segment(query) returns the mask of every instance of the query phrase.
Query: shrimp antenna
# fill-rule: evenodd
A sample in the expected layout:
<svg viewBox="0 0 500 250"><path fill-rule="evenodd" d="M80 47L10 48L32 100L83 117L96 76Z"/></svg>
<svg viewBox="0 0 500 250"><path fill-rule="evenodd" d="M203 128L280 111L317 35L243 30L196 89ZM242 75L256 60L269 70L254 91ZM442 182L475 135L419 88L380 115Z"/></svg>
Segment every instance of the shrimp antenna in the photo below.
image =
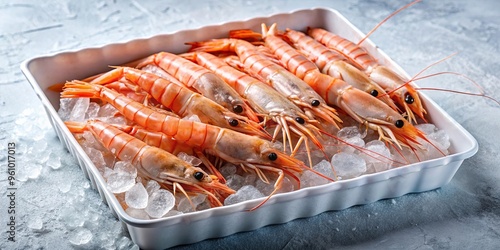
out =
<svg viewBox="0 0 500 250"><path fill-rule="evenodd" d="M425 67L416 74L409 80L403 84L392 90L384 94L384 95L388 95L400 89L409 84L416 79L417 79L417 77L430 68L444 61L449 59L454 56L458 54L458 52L455 52L437 61L432 63L429 65ZM476 86L478 85L476 82ZM480 89L482 89L481 87Z"/></svg>
<svg viewBox="0 0 500 250"><path fill-rule="evenodd" d="M357 44L358 46L361 44L373 33L383 24L391 18L403 10L417 3L423 1L421 0L416 0L404 6L392 13L381 21L365 35L365 37L360 40Z"/></svg>
<svg viewBox="0 0 500 250"><path fill-rule="evenodd" d="M462 74L454 72L438 72L440 73L436 73L413 79L415 80L419 80L423 79L440 75L449 74L457 75L465 78L470 81L478 88L481 93L473 93L461 91L447 89L439 88L424 87L414 88L417 90L430 90L448 92L473 96L478 96L486 98L493 101L499 105L500 105L500 101L499 101L494 98L490 96L486 95L482 87L477 83L473 80L466 76Z"/></svg>

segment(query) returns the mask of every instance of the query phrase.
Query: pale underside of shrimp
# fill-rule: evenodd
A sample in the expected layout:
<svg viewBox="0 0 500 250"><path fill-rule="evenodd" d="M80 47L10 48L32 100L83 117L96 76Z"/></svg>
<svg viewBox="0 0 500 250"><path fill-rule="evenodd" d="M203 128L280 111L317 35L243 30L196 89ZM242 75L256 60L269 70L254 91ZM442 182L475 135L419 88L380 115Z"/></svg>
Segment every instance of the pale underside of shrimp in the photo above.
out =
<svg viewBox="0 0 500 250"><path fill-rule="evenodd" d="M305 169L309 169L304 163L285 154L274 148L273 143L257 137L243 134L232 130L225 129L207 124L181 119L157 112L114 91L100 85L78 81L66 82L61 98L70 98L81 97L98 98L111 104L126 118L149 130L162 132L183 143L206 151L236 165L254 170L262 180L267 181L262 171L269 171L278 175L273 191L267 198L254 208L260 207L274 194L279 190L286 175L300 182L297 176ZM316 173L330 180L323 175Z"/></svg>

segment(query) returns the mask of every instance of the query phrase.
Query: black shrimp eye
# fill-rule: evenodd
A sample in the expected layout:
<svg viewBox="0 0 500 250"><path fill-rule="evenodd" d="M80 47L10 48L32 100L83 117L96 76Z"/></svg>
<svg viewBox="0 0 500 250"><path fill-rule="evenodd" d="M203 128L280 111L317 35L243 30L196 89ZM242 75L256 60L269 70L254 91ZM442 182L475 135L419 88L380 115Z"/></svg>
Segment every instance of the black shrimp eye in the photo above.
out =
<svg viewBox="0 0 500 250"><path fill-rule="evenodd" d="M232 127L238 126L239 123L238 120L234 119L230 119L229 122L230 126L234 126Z"/></svg>
<svg viewBox="0 0 500 250"><path fill-rule="evenodd" d="M268 156L269 160L273 161L277 160L278 156L276 153L270 153Z"/></svg>
<svg viewBox="0 0 500 250"><path fill-rule="evenodd" d="M297 122L300 124L304 124L305 122L305 120L301 117L296 117L295 120Z"/></svg>
<svg viewBox="0 0 500 250"><path fill-rule="evenodd" d="M239 113L243 112L243 107L240 105L235 105L234 107L233 105L233 110L235 113Z"/></svg>
<svg viewBox="0 0 500 250"><path fill-rule="evenodd" d="M373 89L370 93L372 96L377 97L379 93L378 92L377 90Z"/></svg>
<svg viewBox="0 0 500 250"><path fill-rule="evenodd" d="M395 122L395 126L398 128L402 128L404 125L404 121L402 120L398 120Z"/></svg>
<svg viewBox="0 0 500 250"><path fill-rule="evenodd" d="M315 107L320 105L320 101L318 100L313 100L311 103L311 105Z"/></svg>
<svg viewBox="0 0 500 250"><path fill-rule="evenodd" d="M194 174L194 178L199 181L201 181L203 179L204 175L202 172L195 172Z"/></svg>
<svg viewBox="0 0 500 250"><path fill-rule="evenodd" d="M406 94L405 97L405 101L407 104L411 104L414 103L415 100L414 99L410 94Z"/></svg>

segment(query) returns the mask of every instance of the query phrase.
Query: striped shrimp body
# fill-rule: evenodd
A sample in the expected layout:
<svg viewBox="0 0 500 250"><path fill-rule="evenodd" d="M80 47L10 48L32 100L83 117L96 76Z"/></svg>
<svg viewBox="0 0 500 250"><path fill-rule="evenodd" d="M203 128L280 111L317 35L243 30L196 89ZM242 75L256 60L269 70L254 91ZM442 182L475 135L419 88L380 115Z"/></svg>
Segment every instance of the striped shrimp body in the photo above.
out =
<svg viewBox="0 0 500 250"><path fill-rule="evenodd" d="M378 132L381 139L395 143L401 147L400 143L409 147L414 148L413 144L419 144L416 138L426 139L423 133L418 130L407 121L397 112L378 99L367 93L353 87L342 80L334 78L320 72L317 66L279 37L275 35L277 30L275 25L269 31L263 24L263 29L265 44L281 60L283 65L314 88L324 99L328 104L338 106L357 121Z"/></svg>
<svg viewBox="0 0 500 250"><path fill-rule="evenodd" d="M61 97L66 98L85 97L98 98L111 104L126 118L149 130L162 132L180 142L190 146L198 148L234 164L254 170L262 179L266 180L261 170L271 171L279 175L274 185L274 191L261 203L256 208L260 206L279 190L286 174L298 181L297 174L308 168L304 163L285 154L274 147L273 143L255 136L248 135L235 131L197 122L181 119L157 112L114 91L100 85L78 81L73 81L65 84Z"/></svg>
<svg viewBox="0 0 500 250"><path fill-rule="evenodd" d="M279 65L275 64L266 56L260 53L258 48L246 41L238 39L229 39L214 39L209 41L188 43L192 46L191 51L220 52L235 52L239 58L246 72L269 85L286 97L303 110L308 116L312 120L322 119L328 123L337 127L341 121L338 117L335 109L331 108L309 85Z"/></svg>
<svg viewBox="0 0 500 250"><path fill-rule="evenodd" d="M284 36L293 43L294 47L307 57L310 60L315 63L322 72L336 78L341 79L356 88L368 93L381 100L395 110L399 110L398 109L393 100L386 94L385 90L372 80L363 72L357 68L346 62L344 56L335 51L328 48L311 37L301 32L289 29L287 29Z"/></svg>
<svg viewBox="0 0 500 250"><path fill-rule="evenodd" d="M136 66L139 68L143 67L149 64L158 66L166 72L176 78L188 87L195 89L204 96L218 103L224 107L238 114L244 115L256 122L260 122L254 111L248 106L238 93L212 72L192 62L172 53L164 52L160 52L145 59Z"/></svg>
<svg viewBox="0 0 500 250"><path fill-rule="evenodd" d="M161 132L150 131L139 126L123 125L119 125L111 124L115 127L126 133L135 137L139 139L147 144L151 146L157 147L166 151L172 154L177 155L180 153L185 153L189 155L195 156L208 168L209 172L217 177L220 182L225 183L225 179L222 175L209 160L203 153L202 151L184 144L183 144Z"/></svg>
<svg viewBox="0 0 500 250"><path fill-rule="evenodd" d="M86 124L71 122L66 122L67 127L74 133L81 132L88 129L101 144L115 155L119 159L123 161L130 161L137 169L140 174L146 178L155 180L165 185L169 186L174 190L179 189L189 198L186 192L201 193L208 195L212 206L222 206L223 199L235 191L219 182L215 176L210 176L200 168L195 167L171 154L159 148L151 146L111 125L95 120L88 120Z"/></svg>
<svg viewBox="0 0 500 250"><path fill-rule="evenodd" d="M416 115L425 121L425 117L426 111L423 106L417 91L412 85L410 81L405 79L386 66L380 65L375 58L374 58L360 46L344 38L320 28L313 28L308 30L308 34L315 39L326 46L337 51L353 62L353 65L355 65L366 72L372 80L379 84L391 97L397 104L403 108L411 122L416 122Z"/></svg>
<svg viewBox="0 0 500 250"><path fill-rule="evenodd" d="M202 122L226 128L229 128L241 132L268 138L269 136L258 123L254 122L243 116L238 115L231 112L220 105L205 97L192 91L185 87L169 81L157 75L136 69L127 67L119 67L98 77L92 81L92 83L105 84L124 77L129 81L139 86L151 95L155 99L163 105L182 117L193 115L197 115Z"/></svg>
<svg viewBox="0 0 500 250"><path fill-rule="evenodd" d="M257 79L230 66L222 59L214 55L204 52L194 52L181 55L209 69L215 73L232 87L251 104L253 108L278 124L278 127L274 133L273 139L277 137L280 131L283 132L283 141L285 146L288 140L293 157L297 151L301 143L305 142L306 148L309 156L310 150L308 144L308 138L319 148L324 148L316 136L318 133L318 128L313 125L316 121L311 121L303 111L290 101L271 87ZM292 147L291 137L291 133L299 136L300 138L296 145Z"/></svg>

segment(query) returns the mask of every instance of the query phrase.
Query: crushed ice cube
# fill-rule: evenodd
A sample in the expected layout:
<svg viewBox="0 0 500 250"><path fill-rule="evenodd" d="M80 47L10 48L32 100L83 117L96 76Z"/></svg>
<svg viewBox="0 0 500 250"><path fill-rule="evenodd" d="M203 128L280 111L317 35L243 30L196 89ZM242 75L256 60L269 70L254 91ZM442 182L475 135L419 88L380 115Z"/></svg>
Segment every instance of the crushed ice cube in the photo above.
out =
<svg viewBox="0 0 500 250"><path fill-rule="evenodd" d="M226 185L230 188L234 190L236 190L240 189L243 185L245 181L245 178L242 176L237 174L233 174L235 175L229 176L226 179Z"/></svg>
<svg viewBox="0 0 500 250"><path fill-rule="evenodd" d="M25 166L25 171L27 171L27 175L29 179L35 179L39 177L41 173L42 169L42 165L41 165L37 163L30 163Z"/></svg>
<svg viewBox="0 0 500 250"><path fill-rule="evenodd" d="M439 149L443 151L447 150L450 146L449 135L443 130L438 130L428 135L428 138L435 142L435 144Z"/></svg>
<svg viewBox="0 0 500 250"><path fill-rule="evenodd" d="M146 184L146 186L145 187L148 194L150 196L155 192L160 189L160 185L157 181L153 180L149 180Z"/></svg>
<svg viewBox="0 0 500 250"><path fill-rule="evenodd" d="M378 140L374 140L366 143L365 149L369 150L371 151L364 151L364 154L359 154L365 161L367 165L367 169L371 172L378 172L386 170L390 168L392 164L392 159L390 150L386 146L382 141Z"/></svg>
<svg viewBox="0 0 500 250"><path fill-rule="evenodd" d="M31 229L35 231L38 231L42 229L43 227L43 222L41 217L34 217L36 218L31 218L28 223L27 226Z"/></svg>
<svg viewBox="0 0 500 250"><path fill-rule="evenodd" d="M51 167L51 168L55 170L60 168L62 166L60 156L54 152L51 152L47 160L46 164Z"/></svg>
<svg viewBox="0 0 500 250"><path fill-rule="evenodd" d="M181 153L177 154L177 157L182 160L185 161L193 166L198 166L203 162L200 159L191 155L189 155L184 152L179 152Z"/></svg>
<svg viewBox="0 0 500 250"><path fill-rule="evenodd" d="M75 208L69 208L65 210L64 210L60 218L61 222L63 222L65 226L71 229L80 227L84 225L85 220L78 211L77 212Z"/></svg>
<svg viewBox="0 0 500 250"><path fill-rule="evenodd" d="M331 162L334 167L337 174L339 178L346 179L353 178L359 176L363 174L367 171L366 164L365 160L358 155L344 152L339 153L334 155Z"/></svg>
<svg viewBox="0 0 500 250"><path fill-rule="evenodd" d="M195 208L206 200L206 195L201 194L197 194L199 195L189 197L189 200L187 197L183 197L179 199L179 201L177 205L177 211L183 213L192 212L194 211L193 206ZM191 200L191 202L188 201ZM191 204L192 202L192 206Z"/></svg>
<svg viewBox="0 0 500 250"><path fill-rule="evenodd" d="M434 132L435 132L436 128L434 124L426 123L428 124L423 123L425 124L416 124L415 127L416 128L421 131L425 134L428 135Z"/></svg>
<svg viewBox="0 0 500 250"><path fill-rule="evenodd" d="M90 100L89 98L77 98L75 103L68 118L69 122L70 121L82 122L85 121L85 114L89 106Z"/></svg>
<svg viewBox="0 0 500 250"><path fill-rule="evenodd" d="M79 228L74 231L73 231L69 237L69 241L73 244L79 246L77 245L82 245L86 244L91 240L93 236L91 231L89 229L83 228Z"/></svg>
<svg viewBox="0 0 500 250"><path fill-rule="evenodd" d="M193 114L194 115L189 115L182 118L184 120L192 121L197 122L201 122L200 118L197 115Z"/></svg>
<svg viewBox="0 0 500 250"><path fill-rule="evenodd" d="M133 186L133 187L126 191L125 196L125 201L128 206L132 208L141 209L145 208L147 205L149 196L146 189L145 188L142 183L138 183Z"/></svg>
<svg viewBox="0 0 500 250"><path fill-rule="evenodd" d="M64 178L64 179L60 180L62 181L58 183L58 189L63 193L68 193L66 192L70 191L72 183L71 179Z"/></svg>
<svg viewBox="0 0 500 250"><path fill-rule="evenodd" d="M86 116L85 117L86 119L90 119L98 117L98 113L100 108L100 105L94 102L90 102L86 112Z"/></svg>
<svg viewBox="0 0 500 250"><path fill-rule="evenodd" d="M258 189L253 186L249 185L248 185L241 187L236 193L229 196L225 199L224 204L226 205L230 205L249 200L264 197L264 196Z"/></svg>
<svg viewBox="0 0 500 250"><path fill-rule="evenodd" d="M108 103L100 107L100 108L97 115L99 117L113 117L119 113L117 109L110 104Z"/></svg>
<svg viewBox="0 0 500 250"><path fill-rule="evenodd" d="M92 147L85 147L84 150L96 168L100 170L107 166L107 165L103 156L102 151L99 150Z"/></svg>
<svg viewBox="0 0 500 250"><path fill-rule="evenodd" d="M126 209L125 212L132 217L138 219L142 219L146 220L150 218L148 214L146 213L144 209L137 209L130 207Z"/></svg>
<svg viewBox="0 0 500 250"><path fill-rule="evenodd" d="M115 165L114 169L107 173L105 173L107 176L107 189L116 194L125 192L131 188L135 185L135 179L137 176L137 170L128 162L119 161Z"/></svg>
<svg viewBox="0 0 500 250"><path fill-rule="evenodd" d="M159 218L161 217L174 207L175 203L175 199L174 195L170 192L166 190L162 189L160 189L152 194L148 202L148 204L145 210L148 215L153 218Z"/></svg>
<svg viewBox="0 0 500 250"><path fill-rule="evenodd" d="M337 136L340 138L345 138L345 139L354 137L358 137L362 138L362 136L357 126L351 126L347 127L344 127L337 132Z"/></svg>
<svg viewBox="0 0 500 250"><path fill-rule="evenodd" d="M309 187L314 186L321 185L325 184L329 182L329 180L323 177L312 171L307 170L302 174L300 178L300 182L301 188ZM332 168L331 164L327 161L323 160L317 164L313 166L313 170L322 174L332 179L335 179L335 175Z"/></svg>
<svg viewBox="0 0 500 250"><path fill-rule="evenodd" d="M231 163L225 163L221 168L220 166L219 172L226 178L235 174L236 174L237 170L237 166Z"/></svg>
<svg viewBox="0 0 500 250"><path fill-rule="evenodd" d="M126 174L136 177L137 175L137 170L130 162L126 161L117 161L114 166L114 170L120 173Z"/></svg>

